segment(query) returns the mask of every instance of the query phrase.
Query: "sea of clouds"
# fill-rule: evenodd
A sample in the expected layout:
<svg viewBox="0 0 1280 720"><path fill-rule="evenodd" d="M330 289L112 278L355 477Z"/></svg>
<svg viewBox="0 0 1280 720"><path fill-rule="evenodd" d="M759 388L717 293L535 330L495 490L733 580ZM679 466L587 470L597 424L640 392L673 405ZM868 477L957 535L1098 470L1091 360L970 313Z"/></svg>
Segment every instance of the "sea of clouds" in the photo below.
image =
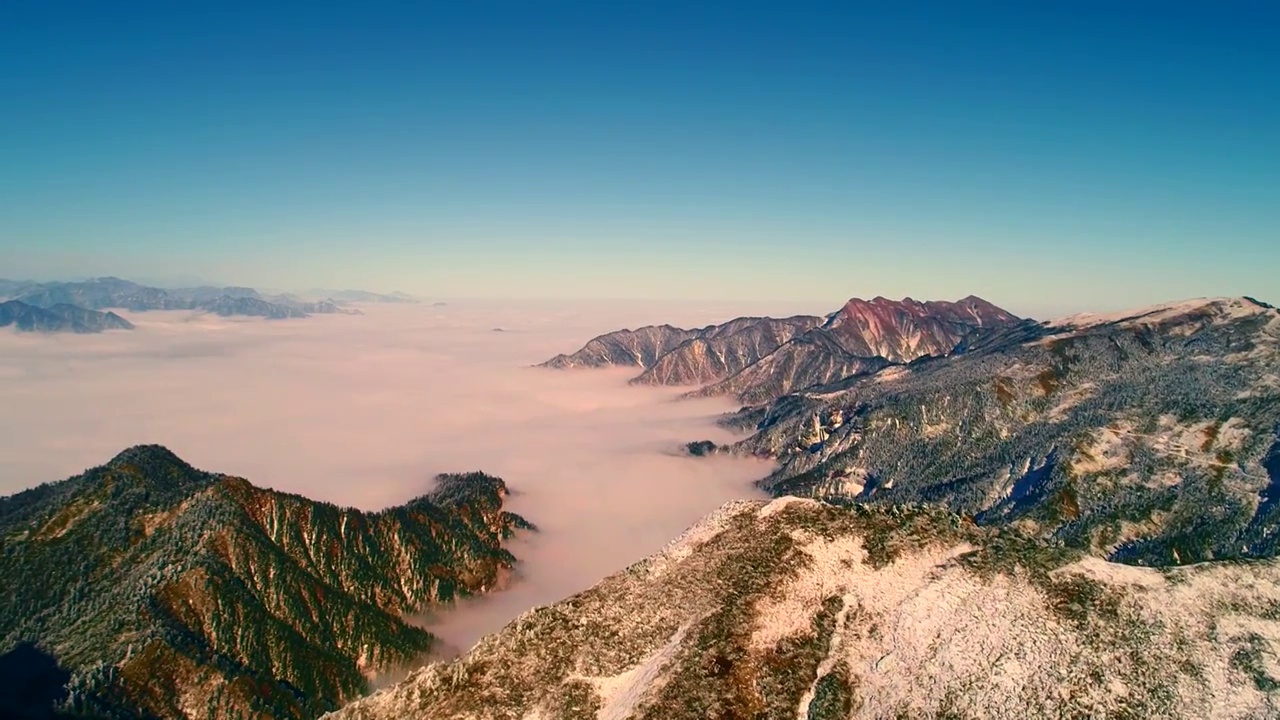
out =
<svg viewBox="0 0 1280 720"><path fill-rule="evenodd" d="M276 321L176 312L127 313L138 329L80 336L0 332L0 495L64 478L105 462L126 446L161 443L198 468L246 477L256 484L370 510L397 504L429 490L436 473L478 469L503 477L514 492L509 506L541 527L510 546L522 562L508 589L422 619L451 649L462 649L531 607L554 602L657 550L697 519L730 499L756 496L752 481L769 472L768 463L747 459L683 457L674 452L684 441L733 439L714 419L737 406L729 400L677 400L678 389L629 386L634 370L561 371L530 367L608 330L662 322L695 327L747 313L791 314L815 308L704 305L460 301L445 305L364 305L364 316L335 315Z"/></svg>

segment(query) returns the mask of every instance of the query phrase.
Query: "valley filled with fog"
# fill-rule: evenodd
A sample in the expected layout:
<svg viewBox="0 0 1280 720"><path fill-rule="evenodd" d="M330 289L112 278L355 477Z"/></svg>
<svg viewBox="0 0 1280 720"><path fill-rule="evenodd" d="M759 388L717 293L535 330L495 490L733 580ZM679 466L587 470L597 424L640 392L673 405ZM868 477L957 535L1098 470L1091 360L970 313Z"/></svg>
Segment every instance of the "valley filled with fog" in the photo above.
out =
<svg viewBox="0 0 1280 720"><path fill-rule="evenodd" d="M478 469L504 478L513 492L509 506L541 528L512 542L511 549L521 561L508 589L422 619L451 649L464 648L526 609L564 597L657 550L700 517L729 499L757 496L751 482L769 472L769 464L745 459L682 457L674 453L682 443L696 439L731 440L730 433L713 425L716 415L736 408L730 400L675 401L680 389L628 386L629 370L555 371L531 366L613 328L667 321L697 326L749 312L813 309L730 306L463 302L446 305L366 305L361 316L332 315L280 321L222 317L185 311L128 313L138 329L93 335L49 335L0 332L0 404L7 408L0 440L0 495L64 478L107 461L126 446L161 443L198 468L245 477L255 484L367 510L398 504L429 490L435 473Z"/></svg>

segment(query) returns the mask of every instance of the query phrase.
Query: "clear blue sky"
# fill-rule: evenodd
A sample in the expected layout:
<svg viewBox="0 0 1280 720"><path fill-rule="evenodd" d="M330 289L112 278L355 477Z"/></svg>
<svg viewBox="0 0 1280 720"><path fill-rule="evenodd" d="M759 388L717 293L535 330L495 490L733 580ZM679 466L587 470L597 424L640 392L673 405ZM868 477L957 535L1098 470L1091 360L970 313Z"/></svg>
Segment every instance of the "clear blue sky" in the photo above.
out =
<svg viewBox="0 0 1280 720"><path fill-rule="evenodd" d="M1144 2L981 3L389 3L311 4L10 0L0 7L0 277L197 275L224 282L283 288L350 286L457 296L769 298L834 302L853 294L953 298L973 292L1014 308L1110 308L1206 294L1249 294L1280 302L1280 3Z"/></svg>

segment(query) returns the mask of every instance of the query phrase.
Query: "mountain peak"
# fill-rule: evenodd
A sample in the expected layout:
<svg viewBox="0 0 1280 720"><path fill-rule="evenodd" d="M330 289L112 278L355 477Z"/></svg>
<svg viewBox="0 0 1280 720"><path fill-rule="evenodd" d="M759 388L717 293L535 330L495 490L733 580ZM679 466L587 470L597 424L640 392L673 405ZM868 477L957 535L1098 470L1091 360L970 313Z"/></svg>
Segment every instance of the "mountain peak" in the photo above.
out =
<svg viewBox="0 0 1280 720"><path fill-rule="evenodd" d="M969 295L957 301L919 301L907 296L900 300L894 300L877 295L869 301L856 297L852 298L838 311L829 316L828 324L834 326L853 318L866 318L872 314L882 314L888 312L903 313L921 320L930 319L945 322L960 323L982 327L1005 324L1017 321L1018 317L975 295Z"/></svg>
<svg viewBox="0 0 1280 720"><path fill-rule="evenodd" d="M125 449L120 452L106 464L113 466L118 466L124 464L153 464L178 465L190 467L187 463L162 444L139 444Z"/></svg>
<svg viewBox="0 0 1280 720"><path fill-rule="evenodd" d="M117 454L103 467L136 477L149 484L156 484L177 487L200 486L213 479L213 475L198 470L163 445L155 444L145 444L130 447Z"/></svg>

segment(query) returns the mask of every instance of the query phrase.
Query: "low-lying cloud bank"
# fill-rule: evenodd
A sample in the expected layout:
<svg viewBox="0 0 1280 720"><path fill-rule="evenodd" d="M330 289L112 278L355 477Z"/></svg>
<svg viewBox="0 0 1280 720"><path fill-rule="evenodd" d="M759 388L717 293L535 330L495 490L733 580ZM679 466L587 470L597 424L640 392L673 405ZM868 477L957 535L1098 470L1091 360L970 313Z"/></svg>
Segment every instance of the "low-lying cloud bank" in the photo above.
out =
<svg viewBox="0 0 1280 720"><path fill-rule="evenodd" d="M678 457L670 451L690 439L729 440L713 418L734 406L723 400L673 401L679 390L630 387L627 371L562 372L528 367L560 352L571 351L596 334L621 327L668 321L697 326L762 309L748 307L455 303L448 306L367 306L365 316L320 316L290 321L228 319L185 312L129 314L138 330L87 336L0 333L0 495L74 474L136 443L163 443L197 467L244 476L258 484L369 510L400 503L427 490L437 472L479 469L504 477L515 492L511 507L539 525L543 532L517 541L512 550L524 561L510 589L425 620L449 644L462 649L529 607L559 599L656 550L703 514L730 499L754 495L750 482L769 471L764 463L743 459Z"/></svg>

